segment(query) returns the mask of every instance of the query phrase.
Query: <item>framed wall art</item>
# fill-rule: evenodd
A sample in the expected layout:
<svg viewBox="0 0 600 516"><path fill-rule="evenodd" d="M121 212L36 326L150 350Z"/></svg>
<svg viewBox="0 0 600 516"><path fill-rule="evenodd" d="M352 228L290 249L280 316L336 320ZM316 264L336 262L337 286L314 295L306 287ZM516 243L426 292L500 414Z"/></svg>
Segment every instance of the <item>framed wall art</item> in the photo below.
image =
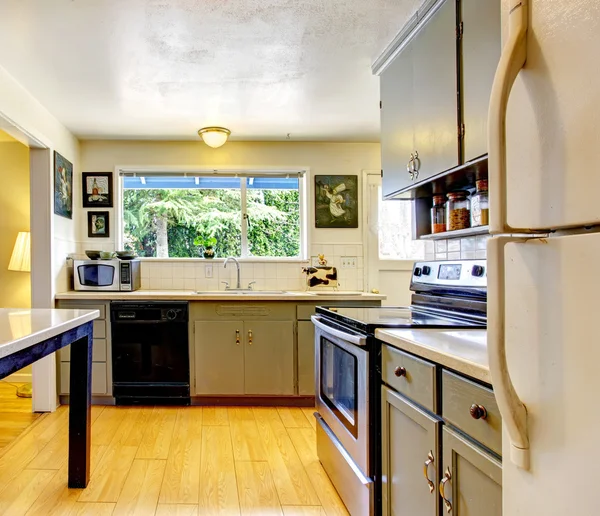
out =
<svg viewBox="0 0 600 516"><path fill-rule="evenodd" d="M88 214L88 237L92 238L97 237L110 237L109 226L109 211L89 211Z"/></svg>
<svg viewBox="0 0 600 516"><path fill-rule="evenodd" d="M54 150L54 213L68 219L72 219L72 196L73 174L73 164Z"/></svg>
<svg viewBox="0 0 600 516"><path fill-rule="evenodd" d="M108 208L113 207L113 176L112 172L104 172L100 173L88 172L82 173L82 199L84 208Z"/></svg>
<svg viewBox="0 0 600 516"><path fill-rule="evenodd" d="M315 178L315 228L358 228L358 175L317 175Z"/></svg>

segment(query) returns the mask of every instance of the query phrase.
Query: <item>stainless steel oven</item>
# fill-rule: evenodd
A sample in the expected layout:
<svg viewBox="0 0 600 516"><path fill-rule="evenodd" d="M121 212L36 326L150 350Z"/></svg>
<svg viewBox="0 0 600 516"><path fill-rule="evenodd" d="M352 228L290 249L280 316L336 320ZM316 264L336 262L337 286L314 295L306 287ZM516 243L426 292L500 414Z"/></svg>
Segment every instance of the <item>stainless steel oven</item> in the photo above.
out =
<svg viewBox="0 0 600 516"><path fill-rule="evenodd" d="M370 421L370 387L369 383L370 359L367 336L359 332L342 327L317 315L311 318L315 327L315 360L316 374L315 379L317 416L317 441L318 455L324 467L340 494L351 514L372 514L374 498L370 459L371 442Z"/></svg>

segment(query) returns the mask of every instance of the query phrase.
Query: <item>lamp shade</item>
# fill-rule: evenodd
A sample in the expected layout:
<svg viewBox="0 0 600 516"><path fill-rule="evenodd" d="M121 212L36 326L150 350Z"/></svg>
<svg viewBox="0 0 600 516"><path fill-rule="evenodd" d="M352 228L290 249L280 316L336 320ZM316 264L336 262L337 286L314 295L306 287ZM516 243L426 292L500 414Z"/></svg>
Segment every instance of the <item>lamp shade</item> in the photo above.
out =
<svg viewBox="0 0 600 516"><path fill-rule="evenodd" d="M206 127L199 130L198 133L205 143L210 147L217 148L225 144L228 138L231 133L228 129L221 127Z"/></svg>
<svg viewBox="0 0 600 516"><path fill-rule="evenodd" d="M24 271L28 272L31 270L30 245L30 232L19 232L16 241L9 264L8 269L14 271Z"/></svg>

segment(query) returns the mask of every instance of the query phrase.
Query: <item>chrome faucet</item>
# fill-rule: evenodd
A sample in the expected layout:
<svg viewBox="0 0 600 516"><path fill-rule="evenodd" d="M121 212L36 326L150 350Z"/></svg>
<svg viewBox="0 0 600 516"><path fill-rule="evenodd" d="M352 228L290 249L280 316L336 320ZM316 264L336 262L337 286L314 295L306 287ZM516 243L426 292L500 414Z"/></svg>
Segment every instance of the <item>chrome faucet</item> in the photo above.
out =
<svg viewBox="0 0 600 516"><path fill-rule="evenodd" d="M240 265L238 261L235 257L227 257L224 263L224 268L226 268L229 261L232 260L235 262L237 269L237 284L236 289L239 290L241 289L240 270ZM229 287L227 284L226 289L226 291Z"/></svg>

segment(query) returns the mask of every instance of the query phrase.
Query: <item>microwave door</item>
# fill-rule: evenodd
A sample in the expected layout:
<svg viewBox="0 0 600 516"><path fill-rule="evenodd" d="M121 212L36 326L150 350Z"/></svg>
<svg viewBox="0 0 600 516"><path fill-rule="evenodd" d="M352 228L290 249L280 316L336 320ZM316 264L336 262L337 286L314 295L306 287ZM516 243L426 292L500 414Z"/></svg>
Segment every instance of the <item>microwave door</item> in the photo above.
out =
<svg viewBox="0 0 600 516"><path fill-rule="evenodd" d="M82 290L118 290L119 276L117 267L113 264L81 264L76 266L76 273L79 285Z"/></svg>

